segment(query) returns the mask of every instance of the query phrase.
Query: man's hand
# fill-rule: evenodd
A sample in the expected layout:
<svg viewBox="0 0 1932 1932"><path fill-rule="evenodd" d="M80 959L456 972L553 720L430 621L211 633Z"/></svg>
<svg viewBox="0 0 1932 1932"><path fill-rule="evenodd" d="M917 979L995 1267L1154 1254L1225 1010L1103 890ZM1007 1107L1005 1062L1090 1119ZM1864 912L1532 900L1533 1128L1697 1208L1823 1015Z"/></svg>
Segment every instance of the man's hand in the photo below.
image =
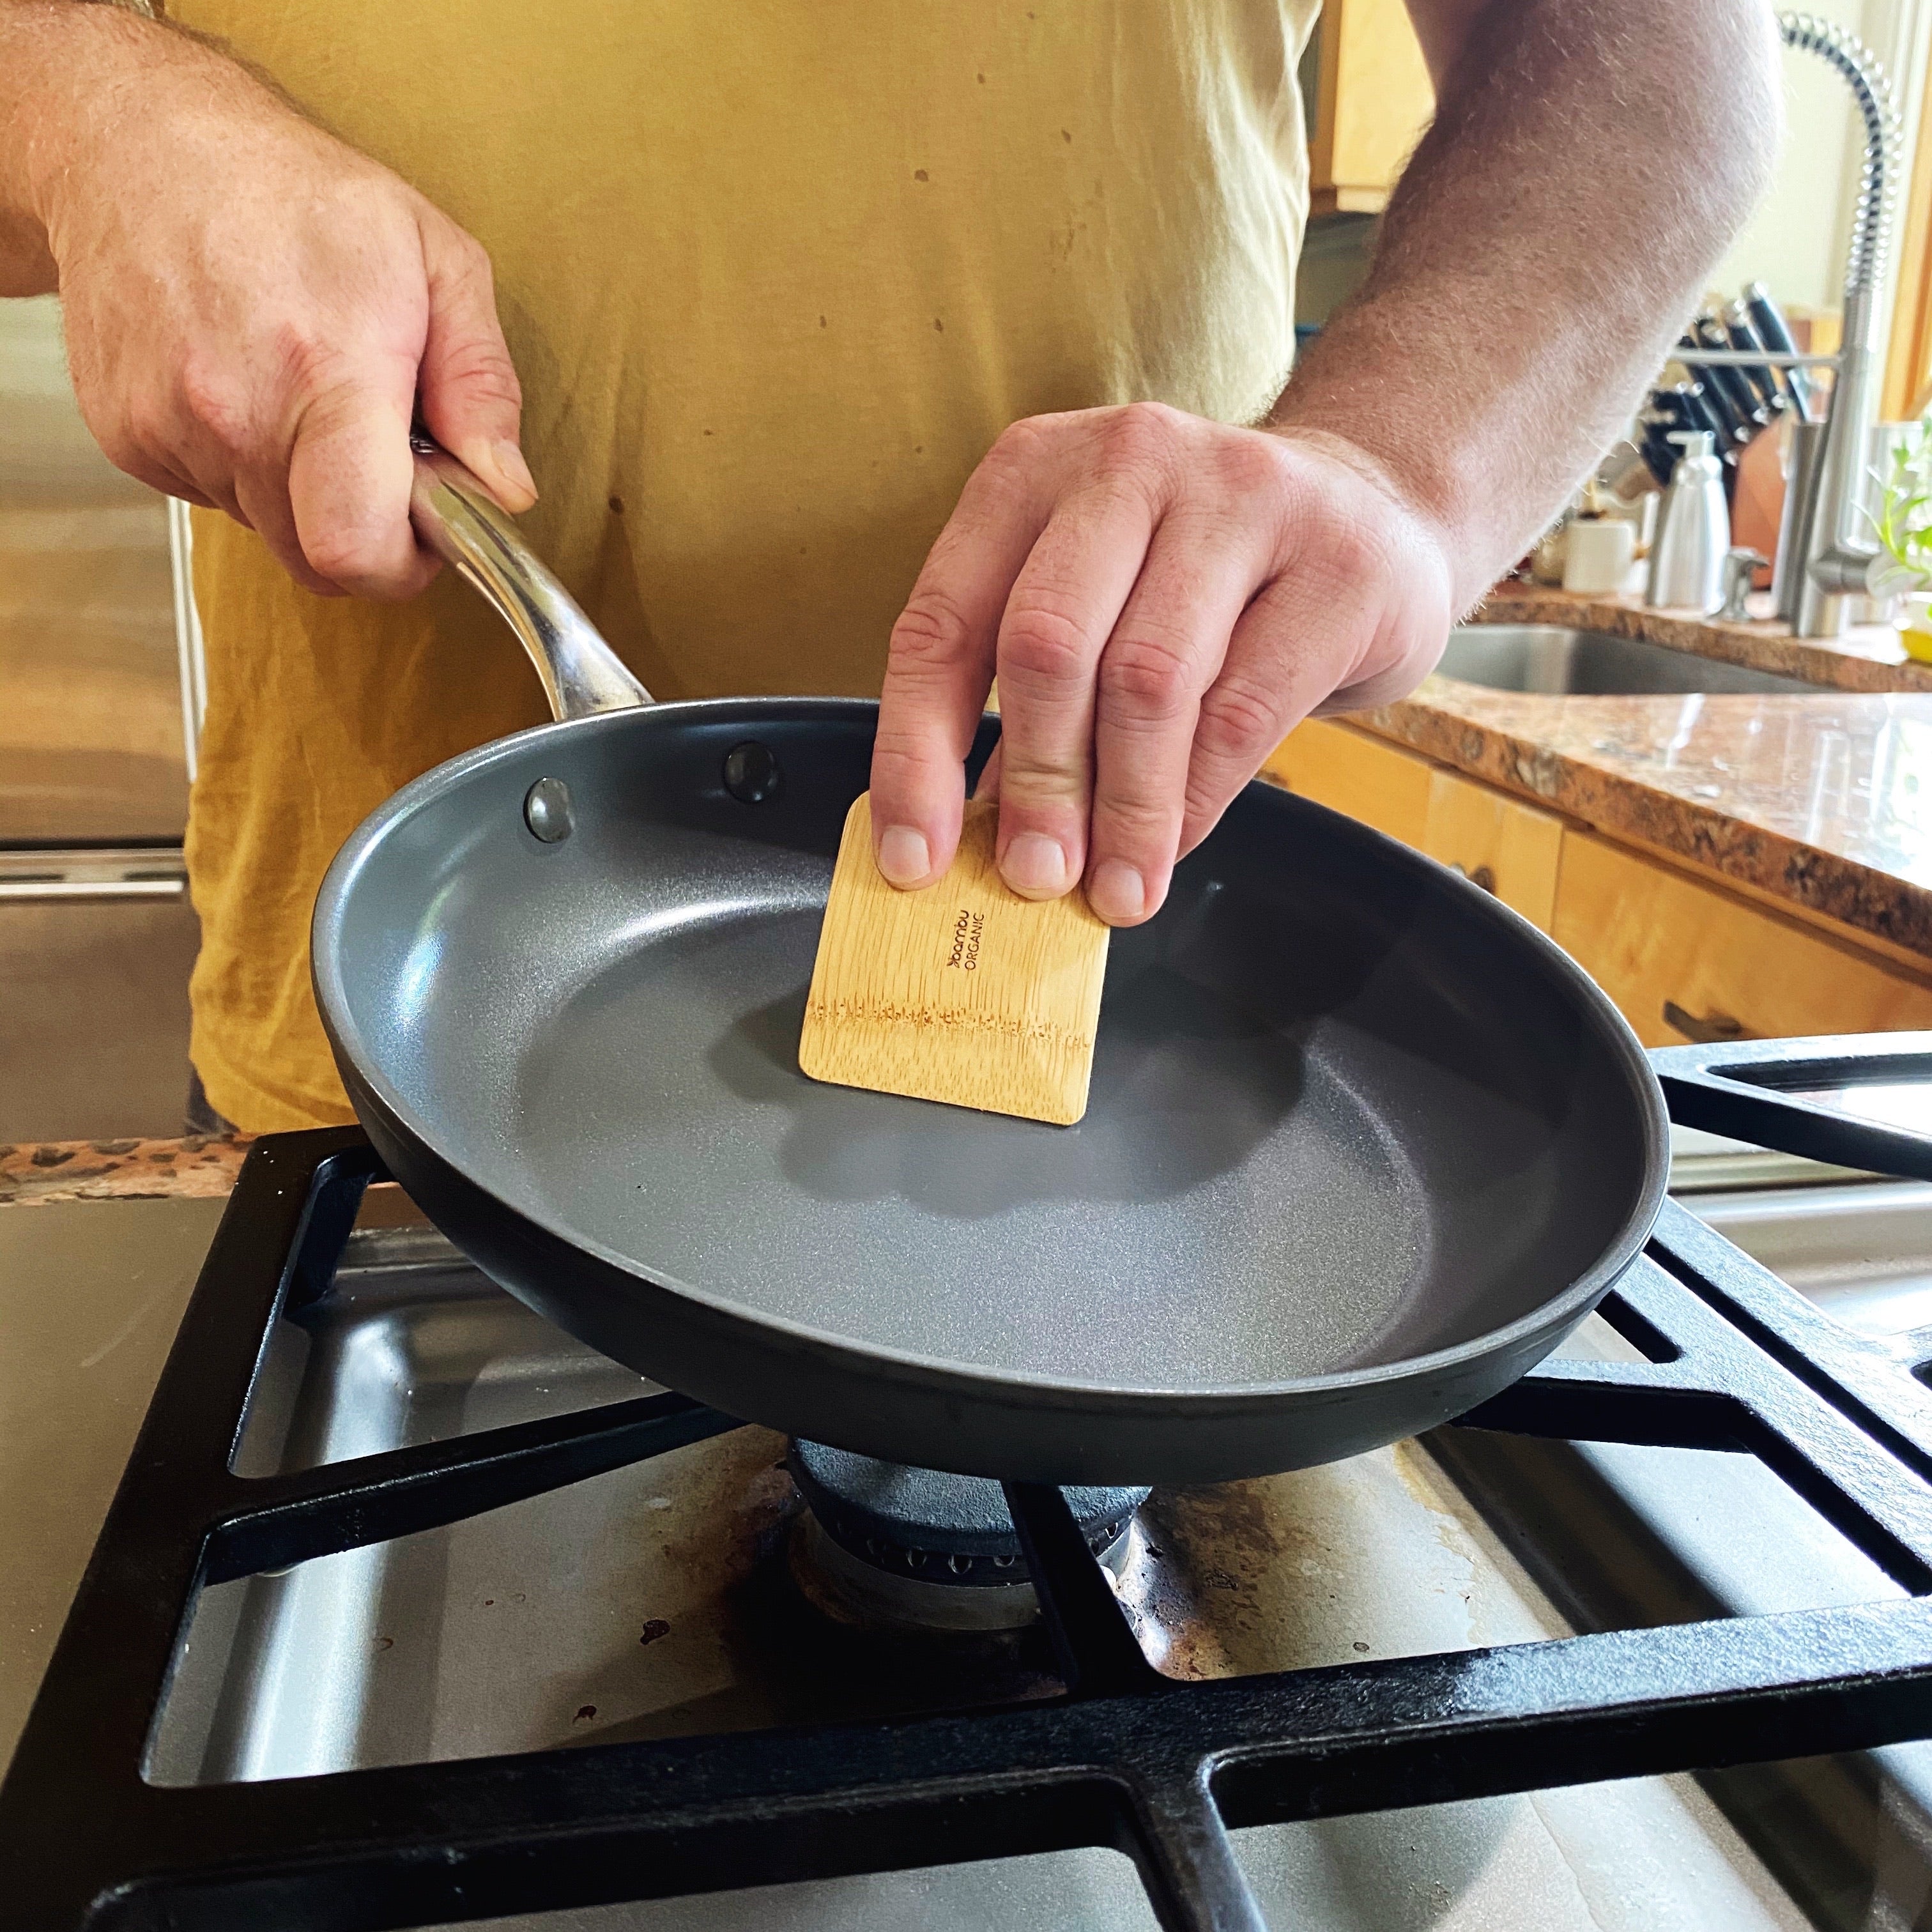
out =
<svg viewBox="0 0 1932 1932"><path fill-rule="evenodd" d="M1411 508L1369 457L1332 434L1231 428L1151 404L1034 418L1007 430L970 480L892 636L872 779L878 863L896 885L929 884L951 863L962 823L962 763L997 671L1004 724L997 772L999 865L1009 885L1028 898L1056 896L1083 879L1094 912L1117 926L1139 923L1162 904L1174 862L1197 844L1286 731L1337 693L1359 704L1412 686L1440 656L1452 613L1454 579L1444 533Z"/></svg>
<svg viewBox="0 0 1932 1932"><path fill-rule="evenodd" d="M409 597L434 575L438 561L415 542L409 520L412 411L514 511L535 500L518 443L520 393L495 314L490 264L481 246L389 171L335 140L211 49L107 8L61 4L5 8L0 58L51 56L33 91L4 102L14 233L30 211L58 276L75 388L88 425L116 465L162 491L226 512L256 530L297 581L320 593Z"/></svg>
<svg viewBox="0 0 1932 1932"><path fill-rule="evenodd" d="M1316 338L1262 431L1231 429L1144 404L1037 418L1010 430L970 482L892 635L872 779L880 871L908 887L936 879L956 850L964 757L994 670L1001 692L1000 864L1016 891L1050 897L1083 880L1096 914L1130 925L1159 908L1175 857L1200 841L1280 738L1312 710L1364 706L1400 697L1434 664L1449 622L1522 553L1616 435L1688 314L1706 275L1764 186L1780 121L1771 14L1754 0L1407 0L1436 87L1438 112L1390 202L1366 283Z"/></svg>

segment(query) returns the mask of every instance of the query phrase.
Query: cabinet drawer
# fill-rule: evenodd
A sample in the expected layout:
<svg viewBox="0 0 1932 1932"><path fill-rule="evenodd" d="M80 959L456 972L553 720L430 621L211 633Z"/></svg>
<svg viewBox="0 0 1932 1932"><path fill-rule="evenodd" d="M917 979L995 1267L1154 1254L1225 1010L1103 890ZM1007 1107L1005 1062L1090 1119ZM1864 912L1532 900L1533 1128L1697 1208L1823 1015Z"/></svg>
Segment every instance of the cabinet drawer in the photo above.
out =
<svg viewBox="0 0 1932 1932"><path fill-rule="evenodd" d="M1411 845L1420 846L1426 824L1434 768L1427 760L1339 724L1310 719L1284 740L1262 768L1264 773L1300 795L1344 813Z"/></svg>
<svg viewBox="0 0 1932 1932"><path fill-rule="evenodd" d="M1598 981L1648 1046L1726 1039L1932 1028L1932 987L1890 969L1822 934L1734 898L1718 888L1574 830L1564 837L1551 931L1554 938Z"/></svg>
<svg viewBox="0 0 1932 1932"><path fill-rule="evenodd" d="M1517 800L1492 788L1440 768L1432 773L1422 849L1430 856L1456 868L1546 932L1552 921L1564 836L1564 822L1556 815Z"/></svg>

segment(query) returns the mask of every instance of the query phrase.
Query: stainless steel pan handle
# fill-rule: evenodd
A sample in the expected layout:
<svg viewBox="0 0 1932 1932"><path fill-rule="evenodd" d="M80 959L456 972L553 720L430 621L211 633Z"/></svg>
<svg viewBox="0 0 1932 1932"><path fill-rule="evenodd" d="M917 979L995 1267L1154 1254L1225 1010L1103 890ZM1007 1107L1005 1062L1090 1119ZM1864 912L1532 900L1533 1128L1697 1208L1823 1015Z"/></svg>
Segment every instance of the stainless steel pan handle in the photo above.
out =
<svg viewBox="0 0 1932 1932"><path fill-rule="evenodd" d="M620 661L560 583L537 557L466 466L425 436L412 436L416 470L411 505L412 524L423 542L448 561L498 611L523 644L542 683L554 718L562 721L652 704L652 694Z"/></svg>

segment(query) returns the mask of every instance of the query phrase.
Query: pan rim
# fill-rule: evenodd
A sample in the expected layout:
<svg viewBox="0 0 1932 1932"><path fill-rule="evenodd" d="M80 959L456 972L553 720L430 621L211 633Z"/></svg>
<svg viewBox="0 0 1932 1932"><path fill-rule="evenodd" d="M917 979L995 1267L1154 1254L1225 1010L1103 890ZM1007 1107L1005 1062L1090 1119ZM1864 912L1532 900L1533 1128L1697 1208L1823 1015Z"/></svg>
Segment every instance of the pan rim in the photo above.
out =
<svg viewBox="0 0 1932 1932"><path fill-rule="evenodd" d="M1667 1192L1668 1114L1656 1074L1628 1022L1571 957L1526 918L1475 886L1466 910L1531 942L1544 968L1565 984L1611 1058L1628 1075L1642 1118L1643 1179L1630 1208L1594 1263L1561 1291L1513 1321L1425 1354L1277 1381L1171 1387L1129 1386L1040 1374L1016 1373L881 1344L756 1309L730 1296L658 1271L572 1227L545 1209L515 1202L476 1172L418 1114L364 1048L343 981L338 950L326 944L358 874L385 842L423 805L474 772L515 758L530 746L568 734L628 730L646 718L660 728L749 718L877 716L876 700L788 695L673 700L532 727L464 752L411 781L374 810L346 839L326 872L311 919L310 967L319 1012L332 1050L396 1128L508 1214L651 1290L679 1297L721 1318L746 1324L770 1339L878 1370L896 1379L1008 1404L1132 1413L1145 1408L1171 1418L1178 1405L1222 1414L1365 1390L1458 1371L1566 1330L1583 1318L1642 1253ZM1360 822L1283 790L1300 808L1324 812L1360 840L1377 844L1436 890L1447 889L1451 876L1438 862Z"/></svg>

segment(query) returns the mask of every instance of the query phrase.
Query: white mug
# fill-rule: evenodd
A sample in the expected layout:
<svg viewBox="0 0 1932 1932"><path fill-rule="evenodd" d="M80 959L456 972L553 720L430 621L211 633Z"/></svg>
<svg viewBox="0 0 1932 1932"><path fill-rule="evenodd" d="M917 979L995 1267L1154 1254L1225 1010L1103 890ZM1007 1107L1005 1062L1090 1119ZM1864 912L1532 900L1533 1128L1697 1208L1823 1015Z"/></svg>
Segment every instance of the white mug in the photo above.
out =
<svg viewBox="0 0 1932 1932"><path fill-rule="evenodd" d="M1605 594L1623 590L1634 556L1636 531L1632 521L1622 518L1574 520L1570 526L1562 583L1564 590L1588 594Z"/></svg>

